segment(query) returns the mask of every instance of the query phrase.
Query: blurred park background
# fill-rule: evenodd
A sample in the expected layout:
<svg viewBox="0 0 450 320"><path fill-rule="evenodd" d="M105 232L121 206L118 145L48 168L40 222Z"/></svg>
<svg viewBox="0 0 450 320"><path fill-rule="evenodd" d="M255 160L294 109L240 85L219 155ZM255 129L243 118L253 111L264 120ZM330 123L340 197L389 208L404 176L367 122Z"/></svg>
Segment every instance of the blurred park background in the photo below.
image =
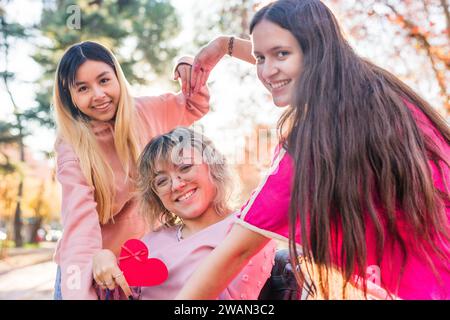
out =
<svg viewBox="0 0 450 320"><path fill-rule="evenodd" d="M51 299L55 268L51 260L56 241L61 237L62 229L60 222L60 189L55 177L55 165L53 148L55 128L51 104L51 94L55 69L64 50L71 44L85 40L97 40L111 48L118 58L135 95L153 95L179 90L178 84L172 81L171 71L175 57L185 54L194 55L200 47L219 34L233 34L248 39L248 24L256 9L269 1L247 0L129 0L0 0L0 299ZM449 0L324 0L336 14L349 40L358 53L396 74L425 98L446 118L450 120L450 31ZM276 141L276 123L281 111L274 107L268 94L258 82L254 67L226 56L210 76L211 112L195 125L215 142L234 167L240 187L235 196L237 203L245 201L267 167Z"/></svg>

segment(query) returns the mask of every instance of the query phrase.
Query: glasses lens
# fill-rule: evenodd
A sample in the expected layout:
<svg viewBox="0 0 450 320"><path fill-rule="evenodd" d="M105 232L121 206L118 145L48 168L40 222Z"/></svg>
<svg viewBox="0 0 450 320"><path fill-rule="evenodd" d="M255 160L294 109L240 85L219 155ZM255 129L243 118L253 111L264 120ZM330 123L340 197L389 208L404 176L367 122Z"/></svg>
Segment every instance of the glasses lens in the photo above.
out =
<svg viewBox="0 0 450 320"><path fill-rule="evenodd" d="M153 180L152 185L152 187L155 192L159 194L166 193L167 193L170 187L170 177L157 177Z"/></svg>
<svg viewBox="0 0 450 320"><path fill-rule="evenodd" d="M152 187L155 192L160 195L165 194L169 192L173 183L173 178L169 175L159 175L153 179L152 183ZM179 167L176 174L176 178L180 181L187 182L191 181L195 173L194 165L190 164L186 164Z"/></svg>

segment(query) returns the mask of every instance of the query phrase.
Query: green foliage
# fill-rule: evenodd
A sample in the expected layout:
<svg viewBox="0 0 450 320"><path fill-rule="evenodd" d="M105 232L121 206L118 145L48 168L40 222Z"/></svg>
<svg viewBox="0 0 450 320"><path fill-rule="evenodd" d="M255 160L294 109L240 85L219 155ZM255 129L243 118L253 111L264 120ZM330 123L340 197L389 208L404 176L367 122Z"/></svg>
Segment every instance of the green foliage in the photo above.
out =
<svg viewBox="0 0 450 320"><path fill-rule="evenodd" d="M18 168L16 164L11 162L7 154L3 152L1 147L7 145L18 143L20 139L19 135L14 133L15 126L9 123L4 122L0 120L0 176L2 176L16 172Z"/></svg>
<svg viewBox="0 0 450 320"><path fill-rule="evenodd" d="M15 38L23 38L27 37L27 33L25 28L21 25L17 23L11 23L7 22L5 11L0 9L0 46L5 47L8 43L7 44L7 39L8 37Z"/></svg>
<svg viewBox="0 0 450 320"><path fill-rule="evenodd" d="M194 10L196 15L200 15L203 17L194 21L194 28L196 31L197 36L194 40L196 46L200 47L204 45L215 37L220 34L234 35L243 38L249 38L248 29L249 18L254 14L254 6L261 1L255 0L230 0L226 1L212 1L207 7L200 1L194 4Z"/></svg>
<svg viewBox="0 0 450 320"><path fill-rule="evenodd" d="M12 124L2 121L0 121L0 145L13 143L18 142L18 141L20 137L12 132L14 130L14 126Z"/></svg>
<svg viewBox="0 0 450 320"><path fill-rule="evenodd" d="M179 20L174 9L168 0L132 0L128 1L112 0L81 0L77 1L61 0L46 1L40 22L36 27L45 39L38 47L33 56L34 60L43 68L43 76L39 82L36 97L37 107L29 110L24 114L27 118L38 120L40 124L49 127L54 125L50 110L51 94L54 74L59 60L66 49L72 44L87 40L97 41L112 49L119 61L127 79L130 83L146 84L149 80L148 73L144 74L143 70L148 70L153 77L169 72L172 62L178 51L170 42L177 35L179 27Z"/></svg>

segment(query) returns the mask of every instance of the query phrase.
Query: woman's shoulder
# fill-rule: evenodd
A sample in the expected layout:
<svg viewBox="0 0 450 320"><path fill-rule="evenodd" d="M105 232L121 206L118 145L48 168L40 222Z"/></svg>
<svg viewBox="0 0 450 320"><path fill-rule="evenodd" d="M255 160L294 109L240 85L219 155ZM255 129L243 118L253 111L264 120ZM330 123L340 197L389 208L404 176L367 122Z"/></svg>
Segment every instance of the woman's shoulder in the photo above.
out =
<svg viewBox="0 0 450 320"><path fill-rule="evenodd" d="M55 141L54 144L54 148L56 152L59 152L67 150L73 150L70 144L65 141L61 136L57 136Z"/></svg>
<svg viewBox="0 0 450 320"><path fill-rule="evenodd" d="M432 127L432 123L431 122L425 114L418 106L407 100L404 100L405 105L412 115L414 120L419 128L423 130L425 128Z"/></svg>
<svg viewBox="0 0 450 320"><path fill-rule="evenodd" d="M431 140L447 150L450 149L444 138L442 134L422 109L411 102L405 99L405 104L410 111L413 117L418 128L425 137Z"/></svg>
<svg viewBox="0 0 450 320"><path fill-rule="evenodd" d="M54 144L54 148L56 155L57 162L59 165L65 162L70 160L74 160L75 161L79 159L74 150L73 146L62 138L58 136Z"/></svg>
<svg viewBox="0 0 450 320"><path fill-rule="evenodd" d="M207 227L197 234L201 238L208 238L213 242L223 238L228 234L232 227L236 218L236 212L233 212L224 217L223 219Z"/></svg>

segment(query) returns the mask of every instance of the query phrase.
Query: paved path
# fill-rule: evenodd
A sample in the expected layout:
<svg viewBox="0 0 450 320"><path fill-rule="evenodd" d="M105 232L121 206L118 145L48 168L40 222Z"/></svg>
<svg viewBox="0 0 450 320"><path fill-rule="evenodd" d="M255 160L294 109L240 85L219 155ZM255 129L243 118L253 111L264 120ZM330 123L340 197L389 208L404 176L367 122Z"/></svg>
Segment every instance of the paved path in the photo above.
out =
<svg viewBox="0 0 450 320"><path fill-rule="evenodd" d="M56 273L56 264L50 261L9 271L9 272L0 275L0 300L49 300L53 299L53 290Z"/></svg>
<svg viewBox="0 0 450 320"><path fill-rule="evenodd" d="M0 261L0 276L14 270L25 267L41 263L47 262L52 260L56 245L56 243L48 242L42 242L39 248L13 248L7 249L7 251Z"/></svg>

